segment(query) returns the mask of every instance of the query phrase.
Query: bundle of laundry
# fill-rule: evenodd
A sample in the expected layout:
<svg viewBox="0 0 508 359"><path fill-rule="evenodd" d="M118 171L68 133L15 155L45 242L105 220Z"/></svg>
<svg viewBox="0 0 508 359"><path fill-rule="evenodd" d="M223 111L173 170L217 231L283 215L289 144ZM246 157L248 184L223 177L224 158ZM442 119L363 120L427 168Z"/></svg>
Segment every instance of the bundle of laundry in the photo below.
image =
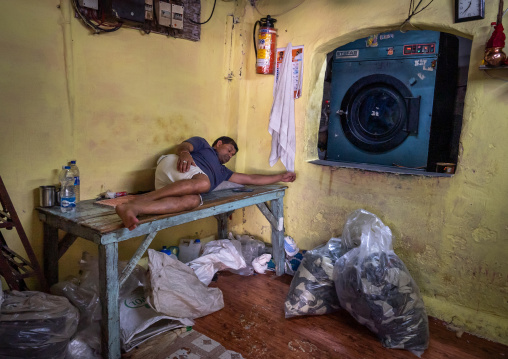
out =
<svg viewBox="0 0 508 359"><path fill-rule="evenodd" d="M235 247L238 248L240 243L240 252L243 257L245 261L246 266L242 268L237 269L233 269L229 268L228 271L237 274L246 276L254 274L255 271L253 265L253 261L265 253L265 244L263 241L255 239L254 237L246 234L242 235L235 235L230 232L228 238Z"/></svg>
<svg viewBox="0 0 508 359"><path fill-rule="evenodd" d="M244 257L242 255L242 246L240 242L236 240L222 239L220 240L211 241L205 244L203 254L199 257L186 264L193 269L195 274L201 282L207 286L210 284L216 272L226 269L240 270L247 267Z"/></svg>
<svg viewBox="0 0 508 359"><path fill-rule="evenodd" d="M337 296L333 279L333 270L335 262L347 251L340 238L332 238L326 243L306 252L292 280L288 294L285 303L285 318L304 315L319 315L331 313L341 308Z"/></svg>
<svg viewBox="0 0 508 359"><path fill-rule="evenodd" d="M403 262L393 251L391 230L380 221L375 215L364 210L357 210L347 219L343 234L348 236L348 243L357 246L336 261L334 269L334 278L337 294L341 307L345 309L360 323L366 326L378 336L384 346L388 348L409 350L419 357L428 346L429 340L428 318L419 289Z"/></svg>

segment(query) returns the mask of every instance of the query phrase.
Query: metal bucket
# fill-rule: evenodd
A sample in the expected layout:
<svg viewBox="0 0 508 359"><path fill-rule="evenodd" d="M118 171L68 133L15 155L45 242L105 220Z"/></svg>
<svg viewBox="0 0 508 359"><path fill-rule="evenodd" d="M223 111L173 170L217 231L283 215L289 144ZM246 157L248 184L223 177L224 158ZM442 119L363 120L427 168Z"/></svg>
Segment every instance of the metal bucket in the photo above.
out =
<svg viewBox="0 0 508 359"><path fill-rule="evenodd" d="M55 206L56 204L56 190L55 186L40 186L40 206L43 207L48 207Z"/></svg>

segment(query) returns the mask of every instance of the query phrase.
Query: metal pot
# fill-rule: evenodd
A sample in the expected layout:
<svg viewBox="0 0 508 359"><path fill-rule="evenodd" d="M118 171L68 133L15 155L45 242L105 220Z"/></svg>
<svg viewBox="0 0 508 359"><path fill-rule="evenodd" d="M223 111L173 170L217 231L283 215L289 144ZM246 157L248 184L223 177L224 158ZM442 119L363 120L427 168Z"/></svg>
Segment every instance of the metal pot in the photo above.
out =
<svg viewBox="0 0 508 359"><path fill-rule="evenodd" d="M503 52L501 47L493 47L491 48L486 48L484 56L484 60L487 66L494 67L500 66L504 64L504 62L506 59L506 54Z"/></svg>
<svg viewBox="0 0 508 359"><path fill-rule="evenodd" d="M40 186L40 206L43 207L48 207L55 206L56 204L56 187L54 186Z"/></svg>

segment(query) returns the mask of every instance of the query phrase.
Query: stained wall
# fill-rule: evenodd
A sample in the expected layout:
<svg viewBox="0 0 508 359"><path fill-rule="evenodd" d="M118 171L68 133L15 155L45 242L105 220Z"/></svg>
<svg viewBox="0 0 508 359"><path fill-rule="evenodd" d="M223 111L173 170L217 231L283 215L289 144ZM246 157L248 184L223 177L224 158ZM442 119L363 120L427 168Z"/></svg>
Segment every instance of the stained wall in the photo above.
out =
<svg viewBox="0 0 508 359"><path fill-rule="evenodd" d="M241 151L228 167L246 173L272 173L285 170L280 163L270 169L268 162L271 139L267 129L272 100L273 76L255 75L252 31L255 21L268 14L278 17L279 45L305 45L303 95L294 103L297 138L296 169L298 180L290 185L285 200L285 228L301 248L310 249L341 233L346 217L360 207L378 215L394 233L394 247L420 287L429 313L461 329L508 345L508 265L505 259L507 251L507 167L504 159L508 144L504 137L507 132L508 85L495 77L507 78L506 70L482 71L478 70L490 22L496 19L497 4L488 3L485 20L453 24L453 2L435 2L410 21L417 28L451 32L473 39L457 173L451 179L377 173L309 164L317 155L316 145L322 94L323 69L326 53L343 44L374 33L398 30L407 15L409 1L399 0L389 2L316 0L275 2L259 0L255 10L248 1L218 1L211 21L202 27L201 41L193 42L125 29L109 34L94 34L74 17L68 2L51 0L16 2L0 0L0 49L0 105L1 111L0 152L0 172L38 257L42 261L42 226L34 209L38 202L38 185L56 184L58 170L67 160L76 159L81 170L83 199L90 199L107 189L132 191L151 190L156 159L188 136L199 134L211 141L222 134L237 138ZM179 238L208 236L215 233L215 219L207 219L159 233L151 247L175 244ZM232 230L269 240L269 225L254 207L233 213ZM80 238L61 260L61 278L76 273L82 251L97 252L94 246ZM141 241L136 239L120 245L120 259L127 259ZM213 1L203 0L202 19L212 12ZM15 240L11 232L6 239Z"/></svg>
<svg viewBox="0 0 508 359"><path fill-rule="evenodd" d="M304 76L302 97L295 102L295 114L297 145L296 163L297 181L290 185L285 200L286 232L296 240L301 249L310 249L341 233L347 216L359 207L378 215L392 230L394 249L409 269L424 297L428 313L444 320L453 327L508 344L508 266L505 258L508 248L506 217L508 208L506 204L508 168L505 163L508 102L508 73L504 70L492 70L487 73L479 69L491 21L496 20L497 4L487 4L485 20L454 24L454 2L434 2L425 10L411 19L412 26L404 26L403 30L424 29L448 32L473 39L457 173L451 179L379 173L346 168L319 166L308 162L318 158L316 146L322 100L324 64L327 53L353 40L386 31L398 31L408 13L409 2L307 1L293 1L283 4L260 0L252 13L255 21L266 13L276 17L280 48L290 42L294 45L304 45ZM270 114L272 79L254 74L254 56L251 52L247 60L248 68L245 77L247 91L243 98L243 126L251 132L245 143L249 150L244 171L259 171L266 167L271 140L267 132L267 120ZM269 228L265 220L252 209L247 209L238 227L253 234L260 232L269 239ZM259 222L253 222L252 216L258 216ZM279 162L277 169L283 169Z"/></svg>

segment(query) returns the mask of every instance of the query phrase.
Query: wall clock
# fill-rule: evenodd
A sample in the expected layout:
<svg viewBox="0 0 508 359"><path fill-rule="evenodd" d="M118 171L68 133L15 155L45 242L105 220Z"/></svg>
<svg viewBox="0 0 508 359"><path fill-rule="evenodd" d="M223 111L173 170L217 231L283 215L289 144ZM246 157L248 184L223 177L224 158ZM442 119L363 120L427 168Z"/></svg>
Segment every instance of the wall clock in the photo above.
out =
<svg viewBox="0 0 508 359"><path fill-rule="evenodd" d="M455 23L475 20L484 19L485 0L455 0Z"/></svg>

